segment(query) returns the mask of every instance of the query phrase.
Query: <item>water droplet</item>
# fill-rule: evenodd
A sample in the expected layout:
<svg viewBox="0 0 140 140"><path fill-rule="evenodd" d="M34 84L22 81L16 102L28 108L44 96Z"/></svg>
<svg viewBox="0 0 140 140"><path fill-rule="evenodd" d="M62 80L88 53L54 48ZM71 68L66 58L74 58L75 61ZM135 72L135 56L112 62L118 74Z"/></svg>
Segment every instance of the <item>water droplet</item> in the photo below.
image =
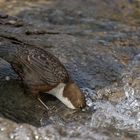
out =
<svg viewBox="0 0 140 140"><path fill-rule="evenodd" d="M93 102L90 98L86 98L86 102L87 106L91 107L92 105L93 107Z"/></svg>
<svg viewBox="0 0 140 140"><path fill-rule="evenodd" d="M37 135L35 135L35 140L38 140L39 138L39 136Z"/></svg>
<svg viewBox="0 0 140 140"><path fill-rule="evenodd" d="M1 132L5 130L4 126L3 128L2 126L0 129Z"/></svg>
<svg viewBox="0 0 140 140"><path fill-rule="evenodd" d="M140 121L140 111L139 113L138 111L137 116L138 121Z"/></svg>
<svg viewBox="0 0 140 140"><path fill-rule="evenodd" d="M127 98L128 98L134 95L134 89L127 84L124 86L124 88L125 94Z"/></svg>
<svg viewBox="0 0 140 140"><path fill-rule="evenodd" d="M10 139L16 139L17 135L17 134L13 132L14 133L10 133L9 135Z"/></svg>
<svg viewBox="0 0 140 140"><path fill-rule="evenodd" d="M5 76L5 80L8 81L10 80L10 77L9 76Z"/></svg>

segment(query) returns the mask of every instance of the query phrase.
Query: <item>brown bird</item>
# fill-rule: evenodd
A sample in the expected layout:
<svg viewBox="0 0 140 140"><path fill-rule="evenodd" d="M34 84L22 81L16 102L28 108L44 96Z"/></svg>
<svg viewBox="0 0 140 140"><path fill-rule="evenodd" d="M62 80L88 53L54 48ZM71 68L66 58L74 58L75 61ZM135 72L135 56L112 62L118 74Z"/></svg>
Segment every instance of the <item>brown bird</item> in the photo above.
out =
<svg viewBox="0 0 140 140"><path fill-rule="evenodd" d="M85 107L86 105L85 97L81 90L80 89L74 82L70 77L67 71L60 61L53 55L47 51L43 49L34 46L30 46L18 44L9 43L0 40L0 57L4 59L11 64L11 65L14 70L20 77L23 81L24 84L32 94L33 95L37 97L40 102L44 105L45 105L39 96L40 94L38 93L47 93L51 94L56 97L68 107L72 109L81 108Z"/></svg>

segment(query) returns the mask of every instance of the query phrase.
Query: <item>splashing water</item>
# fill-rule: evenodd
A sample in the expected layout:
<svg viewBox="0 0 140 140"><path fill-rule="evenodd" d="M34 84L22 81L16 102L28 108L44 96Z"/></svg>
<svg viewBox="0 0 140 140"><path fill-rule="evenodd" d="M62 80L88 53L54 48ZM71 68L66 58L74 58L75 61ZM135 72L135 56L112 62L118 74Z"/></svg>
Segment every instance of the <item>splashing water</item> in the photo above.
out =
<svg viewBox="0 0 140 140"><path fill-rule="evenodd" d="M140 74L140 70L139 72L140 66L140 55L137 55L134 59L129 65L128 69L122 74L122 83L121 88L123 88L123 94L125 95L123 99L119 102L115 103L113 103L107 100L100 100L98 98L94 97L96 96L95 91L88 89L83 90L86 94L87 101L87 105L92 108L94 104L94 108L97 111L93 112L91 119L90 126L90 127L94 128L103 127L101 128L113 126L116 129L123 130L132 131L139 134L140 130L140 90L136 87L138 86L139 88L139 82L138 84L134 84L139 80ZM112 88L115 89L115 86L110 86L110 88L107 87L107 91L105 87L103 90L102 90L104 94L109 91L112 91ZM95 99L98 99L98 100L93 100ZM135 80L136 78L137 80L137 81Z"/></svg>
<svg viewBox="0 0 140 140"><path fill-rule="evenodd" d="M96 110L96 112L92 114L90 126L95 128L100 127L109 127L110 125L115 127L117 129L125 129L129 130L138 131L140 130L140 105L138 99L137 101L134 97L132 98L127 98L123 100L119 103L115 105L108 101L97 101L94 103L94 107Z"/></svg>
<svg viewBox="0 0 140 140"><path fill-rule="evenodd" d="M96 99L96 95L95 91L88 88L82 88L83 93L85 93L86 101L86 103L88 107L92 107L94 104L94 100Z"/></svg>
<svg viewBox="0 0 140 140"><path fill-rule="evenodd" d="M125 96L128 98L130 98L134 96L134 89L130 86L129 86L128 82L125 86L124 84L124 88Z"/></svg>

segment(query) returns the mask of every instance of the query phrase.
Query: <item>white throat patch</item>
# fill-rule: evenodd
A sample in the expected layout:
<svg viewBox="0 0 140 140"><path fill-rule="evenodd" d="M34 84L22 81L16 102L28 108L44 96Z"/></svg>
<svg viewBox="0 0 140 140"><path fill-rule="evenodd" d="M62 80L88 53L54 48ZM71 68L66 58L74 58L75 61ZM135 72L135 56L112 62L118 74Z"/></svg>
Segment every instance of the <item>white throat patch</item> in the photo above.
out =
<svg viewBox="0 0 140 140"><path fill-rule="evenodd" d="M76 109L68 98L63 96L63 91L66 84L60 83L58 86L49 91L49 94L51 94L56 97L68 107L72 109Z"/></svg>

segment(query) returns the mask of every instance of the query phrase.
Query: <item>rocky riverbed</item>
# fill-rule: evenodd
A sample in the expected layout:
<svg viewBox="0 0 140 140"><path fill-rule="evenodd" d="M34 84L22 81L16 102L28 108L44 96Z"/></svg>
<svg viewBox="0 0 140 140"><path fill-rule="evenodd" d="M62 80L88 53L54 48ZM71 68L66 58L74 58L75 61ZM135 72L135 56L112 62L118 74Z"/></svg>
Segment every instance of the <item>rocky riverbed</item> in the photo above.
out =
<svg viewBox="0 0 140 140"><path fill-rule="evenodd" d="M24 94L24 90L21 86L21 82L19 78L14 72L6 61L0 59L0 139L4 140L8 140L12 139L17 140L63 140L67 139L76 140L81 139L94 140L140 140L140 134L140 64L140 0L83 0L39 0L0 0L0 42L11 40L14 44L19 43L27 45L33 45L44 48L52 53L59 58L61 62L65 65L70 74L84 92L87 100L87 107L81 111L74 111L67 108L55 98L42 95L42 98L50 110L46 110L37 100L28 95Z"/></svg>

